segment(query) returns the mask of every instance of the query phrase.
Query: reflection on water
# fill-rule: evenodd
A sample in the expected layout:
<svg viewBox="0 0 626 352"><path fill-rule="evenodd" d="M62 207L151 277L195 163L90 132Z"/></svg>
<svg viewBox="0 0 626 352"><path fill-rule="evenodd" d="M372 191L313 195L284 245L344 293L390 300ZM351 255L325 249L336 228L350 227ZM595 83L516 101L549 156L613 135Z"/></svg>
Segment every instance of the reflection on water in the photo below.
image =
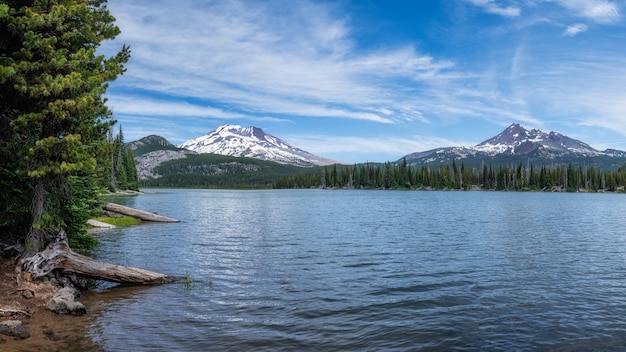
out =
<svg viewBox="0 0 626 352"><path fill-rule="evenodd" d="M623 195L472 192L250 191L167 190L131 198L128 205L182 219L182 223L146 225L97 233L102 245L94 254L101 260L192 278L191 282L148 287L109 287L89 298L99 302L97 317L91 328L91 335L106 351L307 350L588 350L621 350L626 338L626 237L621 222L626 206Z"/></svg>

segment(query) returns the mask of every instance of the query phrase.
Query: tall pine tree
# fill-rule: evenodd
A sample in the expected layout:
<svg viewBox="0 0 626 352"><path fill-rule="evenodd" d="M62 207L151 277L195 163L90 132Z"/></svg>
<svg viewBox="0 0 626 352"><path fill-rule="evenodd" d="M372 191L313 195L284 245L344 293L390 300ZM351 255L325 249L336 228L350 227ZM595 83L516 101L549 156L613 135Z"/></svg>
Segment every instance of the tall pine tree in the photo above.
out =
<svg viewBox="0 0 626 352"><path fill-rule="evenodd" d="M1 180L0 185L0 233L10 233L23 242L26 248L25 257L34 254L52 240L58 231L79 228L74 222L84 221L86 217L81 215L95 194L79 191L92 176L96 166L96 157L106 142L106 134L112 121L103 96L109 83L124 72L124 65L131 53L126 46L110 59L95 53L102 40L114 38L120 32L103 0L4 0L0 6L0 163ZM80 204L76 209L67 204Z"/></svg>

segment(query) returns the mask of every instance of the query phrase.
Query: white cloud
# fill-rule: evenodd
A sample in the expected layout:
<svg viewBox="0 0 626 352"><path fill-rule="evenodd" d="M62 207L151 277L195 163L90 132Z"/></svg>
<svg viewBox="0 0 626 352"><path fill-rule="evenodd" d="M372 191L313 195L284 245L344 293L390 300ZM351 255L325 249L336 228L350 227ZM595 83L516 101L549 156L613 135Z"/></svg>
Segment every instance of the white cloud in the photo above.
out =
<svg viewBox="0 0 626 352"><path fill-rule="evenodd" d="M456 62L421 53L411 44L365 50L356 48L349 22L327 5L305 2L280 2L284 7L277 9L274 2L180 2L156 1L147 6L142 3L110 0L109 5L123 32L118 41L131 44L132 55L127 72L118 83L130 89L172 97L179 97L196 101L214 101L229 109L218 111L197 105L155 108L148 104L115 103L114 109L123 114L140 114L143 107L159 116L165 114L201 116L229 119L252 119L256 116L283 118L293 117L350 119L386 124L413 121L428 123L448 114L489 118L495 113L503 119L511 115L505 106L495 109L485 102L468 101L456 92L464 90L465 83L477 77L460 72ZM495 7L490 0L484 6Z"/></svg>
<svg viewBox="0 0 626 352"><path fill-rule="evenodd" d="M301 135L289 135L283 138L287 142L300 148L318 155L328 156L332 158L336 155L348 154L371 155L375 155L383 159L369 161L379 161L396 160L407 154L414 152L430 150L444 146L464 146L477 144L474 142L464 142L454 141L442 138L415 135L410 138L399 138L396 136L375 136L371 137L347 136L312 135L303 134ZM365 159L359 158L357 160L365 161Z"/></svg>
<svg viewBox="0 0 626 352"><path fill-rule="evenodd" d="M512 19L499 28L486 28L470 20L468 27L458 28L456 21L448 31L456 36L456 42L440 42L436 54L428 52L428 40L421 37L410 43L393 44L379 43L366 49L359 46L357 30L340 7L342 3L279 0L269 1L137 1L109 0L108 5L122 30L118 41L108 44L109 49L124 43L131 44L132 57L126 74L113 83L110 92L111 106L115 113L124 116L194 117L217 124L229 120L243 120L299 123L299 118L324 120L319 126L331 126L334 118L345 120L384 125L418 122L423 124L454 123L467 119L505 126L515 121L541 127L545 116L571 123L584 111L592 125L600 126L602 116L612 123L620 121L622 114L610 105L622 98L612 92L626 92L623 55L615 53L615 42L597 36L610 51L598 50L597 41L587 43L584 52L578 47L565 47L563 42L574 43L577 38L566 40L544 28L549 25L563 31L563 23L573 23L562 34L574 36L586 30L589 23L613 24L621 18L620 4L606 0L502 0L466 0L483 11ZM381 150L401 154L455 143L443 140L419 143L404 139L399 147L378 139L346 137L340 145L335 137L332 144L320 137L311 151L324 156L335 150ZM516 51L524 43L529 49ZM598 31L607 26L593 26ZM597 58L614 57L614 61ZM455 47L447 53L445 47Z"/></svg>
<svg viewBox="0 0 626 352"><path fill-rule="evenodd" d="M486 12L493 14L499 15L505 17L513 18L521 16L521 8L514 6L501 6L497 4L495 0L466 0L477 6L484 8Z"/></svg>
<svg viewBox="0 0 626 352"><path fill-rule="evenodd" d="M144 7L141 3L110 1L109 5L122 31L119 42L127 42L131 45L132 57L122 84L134 89L161 94L219 101L244 114L247 110L257 114L332 117L390 123L405 117L393 107L395 103L411 99L406 90L397 88L412 82L418 87L438 78L444 71L455 67L451 61L439 61L428 55L421 54L412 46L384 48L378 51L361 52L354 49L347 22L331 12L333 7L306 2L279 2L282 8L275 8L276 2L252 2L246 3L235 1L208 3L155 1Z"/></svg>
<svg viewBox="0 0 626 352"><path fill-rule="evenodd" d="M545 124L558 124L569 126L583 123L588 126L600 127L626 135L626 118L624 114L626 107L626 58L621 55L615 55L612 46L608 45L601 38L596 39L600 47L588 44L583 51L577 47L559 46L553 47L553 43L524 49L529 52L523 57L519 56L517 74L510 79L510 83L516 95L526 103L528 111L540 115ZM590 144L594 141L581 138Z"/></svg>
<svg viewBox="0 0 626 352"><path fill-rule="evenodd" d="M568 26L564 33L565 35L570 36L574 36L578 34L587 30L587 25L579 23L576 24Z"/></svg>
<svg viewBox="0 0 626 352"><path fill-rule="evenodd" d="M411 122L432 123L440 119L473 117L490 121L533 120L524 107L502 93L496 80L482 85L485 73L479 72L471 73L454 61L422 53L412 44L389 46L366 50L357 47L348 19L329 4L298 1L245 2L236 0L225 2L183 1L176 4L162 0L149 3L109 0L109 6L123 32L117 42L131 44L132 55L127 73L112 86L175 100L179 98L193 103L158 103L136 97L122 99L122 92L113 90L112 107L121 115L196 116L219 119L289 119L293 117L318 118L337 118L386 124ZM518 17L522 10L513 6L501 6L493 0L470 0L475 5L507 17ZM469 90L465 85L478 83L477 88Z"/></svg>
<svg viewBox="0 0 626 352"><path fill-rule="evenodd" d="M597 23L606 24L613 24L620 20L621 16L620 12L620 8L618 4L612 1L602 0L556 0L560 5L574 12L578 16L591 20Z"/></svg>
<svg viewBox="0 0 626 352"><path fill-rule="evenodd" d="M258 120L280 122L281 119L269 117L260 117L230 112L208 106L201 106L179 101L171 102L160 100L133 97L129 96L108 95L109 105L114 113L119 113L127 115L142 116L152 116L177 118L178 117L202 117L220 119L239 119Z"/></svg>

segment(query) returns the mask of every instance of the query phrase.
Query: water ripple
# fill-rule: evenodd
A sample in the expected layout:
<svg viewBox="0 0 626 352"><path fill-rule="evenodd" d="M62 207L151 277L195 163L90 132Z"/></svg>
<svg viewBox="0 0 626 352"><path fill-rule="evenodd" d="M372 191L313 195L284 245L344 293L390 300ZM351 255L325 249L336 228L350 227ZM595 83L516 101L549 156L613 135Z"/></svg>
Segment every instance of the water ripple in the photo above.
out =
<svg viewBox="0 0 626 352"><path fill-rule="evenodd" d="M165 285L144 290L139 295L104 302L92 335L108 351L126 350L141 351L409 351L461 350L466 351L553 351L622 350L626 342L626 234L620 220L626 212L626 202L618 195L470 192L206 191L174 190L159 195L167 198L168 207L158 211L186 221L168 226L138 227L99 233L103 246L94 253L102 259L180 275L188 273L192 280L190 285ZM133 198L136 208L153 209L151 202L163 206L157 195Z"/></svg>

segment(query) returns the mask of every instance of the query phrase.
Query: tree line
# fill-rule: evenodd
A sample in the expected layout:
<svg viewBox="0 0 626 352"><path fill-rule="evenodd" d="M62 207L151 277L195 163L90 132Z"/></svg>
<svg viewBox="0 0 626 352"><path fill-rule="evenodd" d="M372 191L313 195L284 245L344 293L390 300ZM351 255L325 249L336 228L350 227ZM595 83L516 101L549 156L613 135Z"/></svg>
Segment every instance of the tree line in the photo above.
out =
<svg viewBox="0 0 626 352"><path fill-rule="evenodd" d="M603 170L592 167L574 167L571 163L564 165L536 167L528 163L523 163L495 166L484 163L481 168L467 168L462 161L458 163L454 160L448 165L413 167L404 160L400 163L389 162L381 164L368 163L349 166L337 164L321 168L321 172L314 173L308 172L296 175L282 177L273 184L274 188L331 188L354 189L401 189L470 190L474 189L508 191L565 191L569 192L584 191L592 192L603 191L615 192L624 190L626 186L626 171L622 168L615 170Z"/></svg>

